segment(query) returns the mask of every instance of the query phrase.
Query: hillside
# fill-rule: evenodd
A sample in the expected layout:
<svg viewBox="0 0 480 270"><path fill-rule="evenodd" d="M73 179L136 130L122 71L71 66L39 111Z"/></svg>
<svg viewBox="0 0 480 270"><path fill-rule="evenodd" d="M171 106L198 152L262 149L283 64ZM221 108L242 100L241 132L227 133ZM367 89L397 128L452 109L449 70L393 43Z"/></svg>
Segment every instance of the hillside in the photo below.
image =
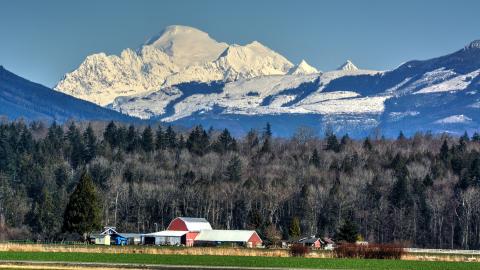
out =
<svg viewBox="0 0 480 270"><path fill-rule="evenodd" d="M97 105L53 90L39 84L34 83L20 77L0 66L0 115L6 116L10 119L22 118L28 120L39 120L63 122L69 119L86 120L113 120L129 122L138 121L140 120Z"/></svg>

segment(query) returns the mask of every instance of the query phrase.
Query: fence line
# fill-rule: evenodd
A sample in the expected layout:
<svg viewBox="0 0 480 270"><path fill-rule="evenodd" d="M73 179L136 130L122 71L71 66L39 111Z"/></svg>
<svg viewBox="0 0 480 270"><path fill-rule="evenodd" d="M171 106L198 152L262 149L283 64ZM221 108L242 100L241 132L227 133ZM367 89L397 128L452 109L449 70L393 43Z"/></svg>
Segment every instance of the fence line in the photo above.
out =
<svg viewBox="0 0 480 270"><path fill-rule="evenodd" d="M441 249L431 249L413 248L406 248L405 251L409 253L418 253L437 254L445 254L464 255L480 255L480 250L461 250Z"/></svg>

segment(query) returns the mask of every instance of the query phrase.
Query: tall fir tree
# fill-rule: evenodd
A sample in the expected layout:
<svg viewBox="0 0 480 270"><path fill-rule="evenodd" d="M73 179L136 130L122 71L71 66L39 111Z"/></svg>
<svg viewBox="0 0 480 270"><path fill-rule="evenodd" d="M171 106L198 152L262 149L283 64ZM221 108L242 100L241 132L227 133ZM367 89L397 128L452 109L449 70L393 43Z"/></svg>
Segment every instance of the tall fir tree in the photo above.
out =
<svg viewBox="0 0 480 270"><path fill-rule="evenodd" d="M80 132L74 123L73 121L69 126L67 134L68 142L69 140L70 152L70 162L73 168L77 168L79 165L83 164L84 160L85 149L84 148L83 139L80 134Z"/></svg>
<svg viewBox="0 0 480 270"><path fill-rule="evenodd" d="M298 217L293 217L290 224L289 231L289 236L295 238L295 237L299 237L301 234L301 232L300 221Z"/></svg>
<svg viewBox="0 0 480 270"><path fill-rule="evenodd" d="M143 150L148 153L153 151L155 146L154 145L154 138L152 130L150 126L147 126L144 130L142 134L142 139L141 143L142 147Z"/></svg>
<svg viewBox="0 0 480 270"><path fill-rule="evenodd" d="M139 135L136 129L133 125L130 125L127 132L126 137L126 148L127 152L132 153L137 151L140 147L140 140Z"/></svg>
<svg viewBox="0 0 480 270"><path fill-rule="evenodd" d="M226 171L225 173L228 180L234 182L239 182L241 179L241 172L242 166L240 158L236 155L234 155L229 162L227 166Z"/></svg>
<svg viewBox="0 0 480 270"><path fill-rule="evenodd" d="M101 211L97 192L90 175L86 172L83 172L79 182L70 197L64 213L63 231L68 232L82 234L86 239L86 236L95 230L100 229L100 217Z"/></svg>
<svg viewBox="0 0 480 270"><path fill-rule="evenodd" d="M312 155L310 159L310 164L311 164L317 168L321 167L320 166L320 157L317 149L315 147L312 153Z"/></svg>
<svg viewBox="0 0 480 270"><path fill-rule="evenodd" d="M168 126L168 127L165 134L166 146L171 149L177 147L177 142L176 133L171 126Z"/></svg>
<svg viewBox="0 0 480 270"><path fill-rule="evenodd" d="M88 163L95 158L97 151L97 139L91 126L91 124L89 124L87 128L84 132L83 135L83 139L85 143L84 155L84 159L86 163Z"/></svg>
<svg viewBox="0 0 480 270"><path fill-rule="evenodd" d="M336 152L340 152L340 145L336 136L333 132L327 132L326 137L326 145L325 150L328 150Z"/></svg>
<svg viewBox="0 0 480 270"><path fill-rule="evenodd" d="M344 223L339 229L336 234L335 239L337 242L344 241L350 243L355 243L357 239L358 233L358 227L351 219L347 219Z"/></svg>
<svg viewBox="0 0 480 270"><path fill-rule="evenodd" d="M155 137L155 148L158 150L164 150L166 147L166 141L165 134L162 128L163 127L159 125L156 132Z"/></svg>
<svg viewBox="0 0 480 270"><path fill-rule="evenodd" d="M116 124L112 121L111 120L105 129L103 136L104 136L104 140L109 143L109 145L113 148L118 146L117 133L117 128Z"/></svg>

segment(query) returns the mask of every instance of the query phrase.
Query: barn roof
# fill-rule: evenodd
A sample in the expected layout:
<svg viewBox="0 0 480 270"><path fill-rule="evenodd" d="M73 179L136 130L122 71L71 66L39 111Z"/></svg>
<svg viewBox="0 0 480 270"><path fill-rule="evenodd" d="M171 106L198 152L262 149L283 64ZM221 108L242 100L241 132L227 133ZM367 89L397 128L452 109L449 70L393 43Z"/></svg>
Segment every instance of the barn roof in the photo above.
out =
<svg viewBox="0 0 480 270"><path fill-rule="evenodd" d="M209 222L204 218L181 217L180 217L178 218L183 221L187 227L188 231L197 231L208 230L212 230L212 228Z"/></svg>
<svg viewBox="0 0 480 270"><path fill-rule="evenodd" d="M252 235L256 233L255 231L245 230L205 230L201 231L195 239L195 241L221 242L248 242Z"/></svg>
<svg viewBox="0 0 480 270"><path fill-rule="evenodd" d="M164 236L165 237L180 237L189 232L187 231L172 231L166 230L168 231L161 231L152 233L144 234L143 235L143 236L160 237Z"/></svg>

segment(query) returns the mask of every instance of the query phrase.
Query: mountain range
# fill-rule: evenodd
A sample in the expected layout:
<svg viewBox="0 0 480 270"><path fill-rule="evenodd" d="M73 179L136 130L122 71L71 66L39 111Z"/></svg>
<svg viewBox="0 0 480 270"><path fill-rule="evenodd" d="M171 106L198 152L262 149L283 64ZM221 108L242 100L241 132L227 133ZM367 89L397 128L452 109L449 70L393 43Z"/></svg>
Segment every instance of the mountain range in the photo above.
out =
<svg viewBox="0 0 480 270"><path fill-rule="evenodd" d="M54 89L44 92L68 95L85 101L90 109L94 102L106 116L110 113L116 117L140 118L146 121L189 126L200 124L217 128L229 128L236 134L242 134L253 128L259 128L271 121L275 135L286 136L293 134L297 128L304 126L311 128L320 134L329 129L339 133L348 133L353 136L364 136L379 132L387 136L396 136L401 130L406 134L412 134L418 131L447 132L456 134L477 129L480 117L480 41L475 41L451 54L432 59L407 61L393 70L381 71L361 69L348 60L336 70L323 72L316 69L303 60L295 65L283 56L257 41L245 45L229 44L214 40L206 33L194 28L185 26L170 26L135 49L124 49L119 56L99 53L88 56L74 71L67 73ZM24 111L13 108L1 111L0 114L23 115ZM87 113L82 111L83 118L88 118ZM69 113L67 118L77 113ZM4 99L2 91L0 100Z"/></svg>

